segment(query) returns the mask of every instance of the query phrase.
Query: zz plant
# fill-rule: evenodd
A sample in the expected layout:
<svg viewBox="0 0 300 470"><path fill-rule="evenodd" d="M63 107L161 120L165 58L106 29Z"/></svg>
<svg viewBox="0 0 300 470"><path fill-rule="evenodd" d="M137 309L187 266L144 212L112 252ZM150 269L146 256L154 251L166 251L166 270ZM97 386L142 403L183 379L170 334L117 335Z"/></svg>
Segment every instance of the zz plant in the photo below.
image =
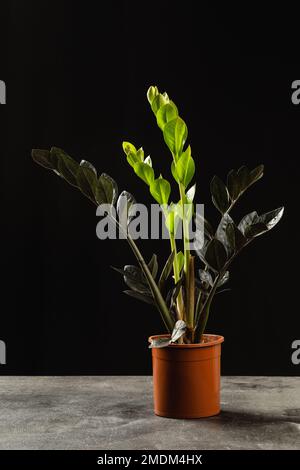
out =
<svg viewBox="0 0 300 470"><path fill-rule="evenodd" d="M191 146L187 145L188 129L176 106L166 93L161 94L156 86L151 86L146 94L158 126L162 132L164 140L171 154L171 173L178 186L178 200L170 202L171 190L170 182L161 175L155 174L150 155L145 158L143 148L136 148L131 142L123 142L123 150L128 163L136 174L147 185L152 196L162 209L170 241L170 254L161 271L155 253L147 264L137 245L130 235L130 224L134 216L135 198L125 190L119 196L116 182L105 173L99 175L92 164L84 160L78 163L61 149L54 147L49 150L34 149L31 154L35 162L54 172L80 191L96 205L106 204L109 216L125 237L137 260L137 265L126 265L123 269L113 268L121 273L128 288L124 293L157 307L170 337L153 340L151 347L163 347L173 342L196 343L204 341L204 334L214 296L222 290L229 277L229 267L240 251L259 236L267 232L277 224L283 215L284 207L260 215L254 211L246 215L237 224L231 216L232 209L246 191L263 176L264 168L262 164L250 171L246 166L228 172L226 184L217 176L213 177L210 187L213 204L220 213L220 221L215 231L210 223L196 212L194 201L196 186L193 182L195 167ZM193 220L205 229L196 231L196 238L202 241L195 253L201 264L201 269L196 268L195 257L190 248L190 226ZM180 225L183 235L182 247L178 247L177 230Z"/></svg>

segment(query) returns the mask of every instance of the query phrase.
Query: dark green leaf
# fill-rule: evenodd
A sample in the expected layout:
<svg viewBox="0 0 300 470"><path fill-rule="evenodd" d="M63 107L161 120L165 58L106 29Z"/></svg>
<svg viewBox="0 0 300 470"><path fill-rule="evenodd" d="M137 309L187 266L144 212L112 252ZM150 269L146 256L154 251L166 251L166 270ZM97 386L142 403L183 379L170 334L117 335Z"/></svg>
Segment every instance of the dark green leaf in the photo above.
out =
<svg viewBox="0 0 300 470"><path fill-rule="evenodd" d="M230 197L232 200L236 200L238 197L240 193L240 188L236 170L232 170L228 173L227 178L227 186Z"/></svg>
<svg viewBox="0 0 300 470"><path fill-rule="evenodd" d="M199 277L201 281L209 286L212 286L213 284L213 279L209 271L200 269L199 272Z"/></svg>
<svg viewBox="0 0 300 470"><path fill-rule="evenodd" d="M234 252L235 246L235 242L233 225L233 221L231 217L227 214L225 213L222 218L220 222L215 235L218 240L222 243L225 248L228 255L229 256Z"/></svg>
<svg viewBox="0 0 300 470"><path fill-rule="evenodd" d="M94 202L96 201L99 205L102 201L101 201L96 200L96 190L97 186L98 183L97 178L93 170L86 165L81 164L79 167L77 174L77 184L82 193L86 196L93 202Z"/></svg>
<svg viewBox="0 0 300 470"><path fill-rule="evenodd" d="M226 212L230 205L229 196L228 190L223 182L218 176L214 176L211 182L210 188L213 202L216 208L223 214Z"/></svg>
<svg viewBox="0 0 300 470"><path fill-rule="evenodd" d="M237 172L237 176L239 183L240 191L243 192L246 190L250 183L250 174L249 169L245 166L240 167Z"/></svg>
<svg viewBox="0 0 300 470"><path fill-rule="evenodd" d="M151 259L149 263L148 262L148 267L151 273L153 278L155 279L158 271L158 267L157 256L156 254L153 254Z"/></svg>
<svg viewBox="0 0 300 470"><path fill-rule="evenodd" d="M284 207L279 207L281 208L276 209L257 217L252 225L246 227L245 232L245 236L248 238L252 238L260 235L272 229L281 219L283 215L284 211Z"/></svg>
<svg viewBox="0 0 300 470"><path fill-rule="evenodd" d="M79 168L79 164L73 159L66 154L63 150L59 149L55 149L55 152L58 160L57 161L57 170L66 181L73 186L77 187L77 173Z"/></svg>
<svg viewBox="0 0 300 470"><path fill-rule="evenodd" d="M235 244L235 248L236 250L240 250L247 242L247 239L238 228L235 224L233 224L234 232Z"/></svg>
<svg viewBox="0 0 300 470"><path fill-rule="evenodd" d="M33 149L31 154L34 161L45 168L53 170L57 169L53 166L53 164L51 160L50 153L48 150L38 149Z"/></svg>
<svg viewBox="0 0 300 470"><path fill-rule="evenodd" d="M97 171L95 167L89 162L85 160L81 160L80 164L80 168L81 167L87 168L93 172L96 177L97 177Z"/></svg>
<svg viewBox="0 0 300 470"><path fill-rule="evenodd" d="M147 281L142 271L139 267L131 265L126 265L123 270L118 268L111 267L116 271L123 275L125 283L133 290L142 294L149 294L150 292Z"/></svg>
<svg viewBox="0 0 300 470"><path fill-rule="evenodd" d="M149 304L154 305L154 302L152 296L146 293L142 294L139 292L132 290L124 290L126 291L122 291L127 295L142 301Z"/></svg>
<svg viewBox="0 0 300 470"><path fill-rule="evenodd" d="M227 260L227 256L226 251L223 245L218 239L214 238L209 243L206 250L205 255L205 259L209 266L213 269L218 272L223 268Z"/></svg>
<svg viewBox="0 0 300 470"><path fill-rule="evenodd" d="M264 165L262 164L258 166L257 167L250 171L250 179L251 185L255 182L259 180L263 175L264 171Z"/></svg>
<svg viewBox="0 0 300 470"><path fill-rule="evenodd" d="M218 287L219 287L223 285L227 282L228 282L229 278L229 271L226 271L223 276L219 281L218 283Z"/></svg>
<svg viewBox="0 0 300 470"><path fill-rule="evenodd" d="M116 182L108 175L104 173L102 173L99 178L98 183L97 190L98 192L101 186L101 188L100 192L102 197L102 193L104 192L106 201L105 200L106 203L114 205L117 199L118 195L118 188Z"/></svg>
<svg viewBox="0 0 300 470"><path fill-rule="evenodd" d="M173 261L174 261L175 251L172 251L161 273L158 284L160 290L163 291L165 286L165 284L170 275L172 271Z"/></svg>
<svg viewBox="0 0 300 470"><path fill-rule="evenodd" d="M201 230L199 229L203 226L205 235L208 239L212 239L214 236L214 231L211 225L200 213L196 213L195 216L196 229L196 233Z"/></svg>
<svg viewBox="0 0 300 470"><path fill-rule="evenodd" d="M254 211L244 216L238 225L238 229L244 234L247 227L253 224L258 217L258 215L256 211Z"/></svg>

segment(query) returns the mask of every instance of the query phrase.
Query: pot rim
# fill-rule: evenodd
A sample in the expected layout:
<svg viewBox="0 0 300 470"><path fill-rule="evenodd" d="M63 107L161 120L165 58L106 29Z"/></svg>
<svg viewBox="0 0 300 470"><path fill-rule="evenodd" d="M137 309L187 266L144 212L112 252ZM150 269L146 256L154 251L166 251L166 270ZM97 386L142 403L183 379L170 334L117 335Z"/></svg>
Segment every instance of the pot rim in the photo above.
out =
<svg viewBox="0 0 300 470"><path fill-rule="evenodd" d="M168 348L178 348L183 349L202 348L214 346L220 344L224 342L224 337L220 335L211 334L207 334L202 335L206 338L214 338L207 342L203 343L185 344L181 344L173 343L165 347ZM151 343L151 340L154 339L163 338L167 338L171 336L170 334L162 334L160 335L153 335L148 338L148 342Z"/></svg>

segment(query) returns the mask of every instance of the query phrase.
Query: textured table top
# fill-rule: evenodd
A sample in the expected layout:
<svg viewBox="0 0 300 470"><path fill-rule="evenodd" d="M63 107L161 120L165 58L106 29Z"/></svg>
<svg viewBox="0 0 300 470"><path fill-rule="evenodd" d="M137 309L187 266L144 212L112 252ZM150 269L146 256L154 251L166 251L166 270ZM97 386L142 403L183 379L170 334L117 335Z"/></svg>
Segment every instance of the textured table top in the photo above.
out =
<svg viewBox="0 0 300 470"><path fill-rule="evenodd" d="M117 376L105 377L98 376L62 377L2 377L0 379L0 449L56 449L145 450L149 449L174 450L241 449L300 449L300 378L272 377L222 377L222 412L219 416L198 420L172 420L155 416L152 410L152 377Z"/></svg>

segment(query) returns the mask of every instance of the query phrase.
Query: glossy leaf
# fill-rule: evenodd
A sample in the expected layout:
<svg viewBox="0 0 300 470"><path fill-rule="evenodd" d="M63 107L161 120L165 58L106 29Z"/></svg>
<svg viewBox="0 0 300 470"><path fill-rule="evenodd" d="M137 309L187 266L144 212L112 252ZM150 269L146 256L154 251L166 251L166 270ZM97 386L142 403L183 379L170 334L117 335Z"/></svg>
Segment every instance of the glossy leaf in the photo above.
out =
<svg viewBox="0 0 300 470"><path fill-rule="evenodd" d="M55 151L57 158L57 169L60 174L67 182L73 186L77 187L77 174L79 166L79 164L73 159L66 154L63 150L56 148L55 147Z"/></svg>
<svg viewBox="0 0 300 470"><path fill-rule="evenodd" d="M214 237L214 230L210 223L200 213L196 213L195 216L196 230L196 234L200 231L200 227L202 227L203 225L204 230L204 234L206 238L211 239Z"/></svg>
<svg viewBox="0 0 300 470"><path fill-rule="evenodd" d="M80 168L81 167L87 168L93 172L96 177L97 177L97 171L95 167L89 162L85 160L81 160L80 164Z"/></svg>
<svg viewBox="0 0 300 470"><path fill-rule="evenodd" d="M156 201L160 204L162 205L164 204L168 204L168 201L170 196L171 190L170 183L166 180L161 177L160 177L151 182L150 189L151 194Z"/></svg>
<svg viewBox="0 0 300 470"><path fill-rule="evenodd" d="M247 242L247 238L244 235L238 228L234 223L233 225L235 245L235 250L239 251Z"/></svg>
<svg viewBox="0 0 300 470"><path fill-rule="evenodd" d="M126 191L122 191L122 192L119 197L117 203L117 211L118 217L121 222L121 223L125 223L129 224L131 220L133 213L132 215L132 210L134 206L136 203L135 199L133 195Z"/></svg>
<svg viewBox="0 0 300 470"><path fill-rule="evenodd" d="M130 289L143 294L149 294L150 292L147 281L142 271L139 267L132 265L127 265L122 269L113 267L113 269L123 275L125 282Z"/></svg>
<svg viewBox="0 0 300 470"><path fill-rule="evenodd" d="M285 209L281 207L277 209L269 212L257 217L252 225L246 227L245 232L245 236L248 238L253 238L262 234L270 230L280 221L282 217Z"/></svg>
<svg viewBox="0 0 300 470"><path fill-rule="evenodd" d="M226 212L230 205L229 196L229 194L227 188L223 182L218 176L214 176L211 182L210 187L212 198L213 203L218 210L223 214Z"/></svg>
<svg viewBox="0 0 300 470"><path fill-rule="evenodd" d="M104 192L106 200L106 203L114 205L116 202L118 195L118 188L116 183L113 178L112 178L108 175L106 173L102 173L99 178L99 183L97 188L99 192L99 189L100 185L103 193Z"/></svg>
<svg viewBox="0 0 300 470"><path fill-rule="evenodd" d="M214 238L209 243L206 250L205 255L205 259L209 266L213 269L218 272L223 268L227 260L227 254L225 249L223 245L218 239Z"/></svg>
<svg viewBox="0 0 300 470"><path fill-rule="evenodd" d="M228 255L229 257L234 251L235 247L235 243L234 230L232 226L233 222L232 218L228 215L230 214L225 213L222 218L217 229L215 236L222 243L225 248Z"/></svg>
<svg viewBox="0 0 300 470"><path fill-rule="evenodd" d="M77 174L77 184L82 193L86 196L94 203L96 199L97 204L105 203L106 201L102 199L97 200L97 189L98 181L94 171L85 163L80 164Z"/></svg>
<svg viewBox="0 0 300 470"><path fill-rule="evenodd" d="M256 211L254 211L244 216L238 225L238 228L244 235L245 233L246 228L253 224L258 217L258 215Z"/></svg>
<svg viewBox="0 0 300 470"><path fill-rule="evenodd" d="M133 168L135 172L146 184L151 185L151 184L154 180L154 172L153 168L146 163L142 162L137 162L139 163L135 163Z"/></svg>
<svg viewBox="0 0 300 470"><path fill-rule="evenodd" d="M231 200L235 201L253 184L260 179L263 175L264 169L264 165L260 165L250 171L246 166L243 166L237 170L232 170L228 173L227 178L227 186Z"/></svg>

